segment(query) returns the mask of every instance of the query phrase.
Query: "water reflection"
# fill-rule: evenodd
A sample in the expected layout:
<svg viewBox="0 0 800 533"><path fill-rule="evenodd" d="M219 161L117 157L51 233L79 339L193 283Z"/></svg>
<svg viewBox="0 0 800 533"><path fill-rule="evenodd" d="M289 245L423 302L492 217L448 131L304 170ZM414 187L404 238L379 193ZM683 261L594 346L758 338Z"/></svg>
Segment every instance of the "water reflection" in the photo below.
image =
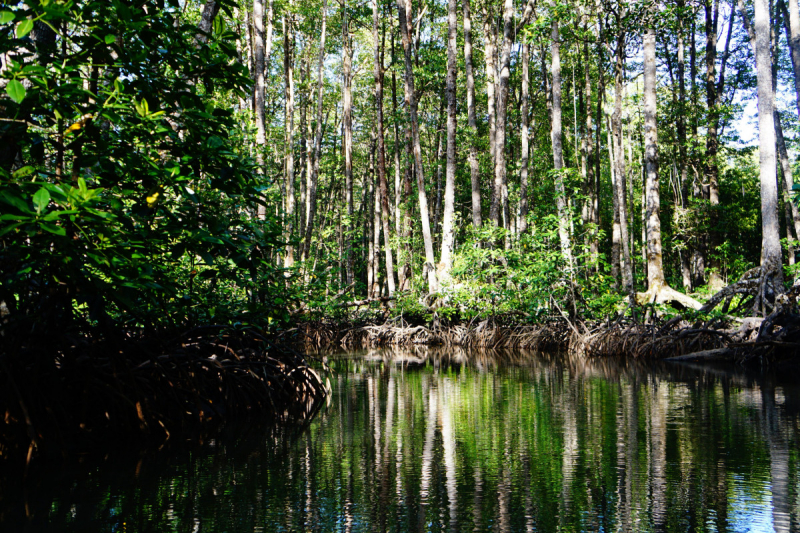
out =
<svg viewBox="0 0 800 533"><path fill-rule="evenodd" d="M107 461L87 459L80 464L35 465L25 486L7 477L0 485L0 531L322 531L800 531L800 484L798 446L800 399L797 388L773 377L714 369L668 366L652 369L630 362L564 360L557 355L448 351L420 347L414 351L385 350L332 359L333 402L304 432L293 434L254 428L180 452L129 454Z"/></svg>

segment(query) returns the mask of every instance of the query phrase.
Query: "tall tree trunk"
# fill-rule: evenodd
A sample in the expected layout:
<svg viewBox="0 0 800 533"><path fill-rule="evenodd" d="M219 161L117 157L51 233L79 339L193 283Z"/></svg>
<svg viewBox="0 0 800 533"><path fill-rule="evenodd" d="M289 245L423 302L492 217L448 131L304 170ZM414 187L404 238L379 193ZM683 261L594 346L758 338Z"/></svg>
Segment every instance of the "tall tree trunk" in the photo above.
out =
<svg viewBox="0 0 800 533"><path fill-rule="evenodd" d="M394 121L396 179L395 203L397 234L402 237L402 241L398 248L398 290L403 291L409 290L412 275L410 246L411 226L411 219L408 207L408 203L411 193L410 157L401 157L401 147L398 122L396 75L392 69L392 101ZM399 179L401 160L406 162L402 180ZM392 62L395 62L394 36L392 38ZM405 148L408 154L408 142Z"/></svg>
<svg viewBox="0 0 800 533"><path fill-rule="evenodd" d="M255 75L255 111L256 135L256 161L258 174L264 175L264 151L266 143L265 116L265 64L264 41L264 23L263 0L253 0L253 32ZM257 208L257 216L259 220L266 220L266 205L259 204Z"/></svg>
<svg viewBox="0 0 800 533"><path fill-rule="evenodd" d="M372 223L371 225L373 229L371 245L372 249L373 283L371 293L371 297L375 298L381 296L380 269L380 237L382 232L381 211L381 197L378 177L377 172L377 132L373 129L372 134L370 166L370 178L372 190Z"/></svg>
<svg viewBox="0 0 800 533"><path fill-rule="evenodd" d="M477 154L478 129L475 108L475 85L472 60L472 24L470 10L470 0L462 0L463 10L464 45L468 117L471 139L468 158L470 169L471 182L472 218L473 224L476 228L481 226L482 221L479 164Z"/></svg>
<svg viewBox="0 0 800 533"><path fill-rule="evenodd" d="M718 147L718 130L720 114L716 73L717 25L719 6L719 0L705 0L706 62L706 91L708 111L705 163L705 180L708 185L708 198L710 206L710 218L709 245L712 250L716 249L720 243L720 235L717 227L718 223L719 189L718 180L719 172L717 159ZM712 256L709 263L712 269L708 279L708 284L714 288L721 288L722 282L719 273L719 262L716 256Z"/></svg>
<svg viewBox="0 0 800 533"><path fill-rule="evenodd" d="M528 197L528 176L529 154L529 120L528 116L529 112L529 60L530 46L527 42L522 44L521 63L522 72L521 101L521 123L520 130L521 152L520 157L521 161L520 176L519 223L518 230L521 235L527 231Z"/></svg>
<svg viewBox="0 0 800 533"><path fill-rule="evenodd" d="M301 92L299 100L300 116L300 138L299 142L300 162L300 177L299 181L300 193L298 214L299 222L297 229L299 236L304 237L306 229L306 215L308 208L307 186L310 179L313 154L313 134L308 111L311 104L310 59L309 54L304 54L301 63L300 76L301 74L300 84ZM298 251L302 261L305 244L301 242Z"/></svg>
<svg viewBox="0 0 800 533"><path fill-rule="evenodd" d="M492 14L488 7L484 7L483 13L484 17L483 25L484 33L484 54L486 77L487 109L489 132L489 143L490 159L493 171L496 158L496 91L497 77L495 57L496 53L496 25ZM493 212L491 206L495 206L497 201L495 197L499 191L495 191L494 180L494 176L490 181L491 188L490 203L490 219L494 220Z"/></svg>
<svg viewBox="0 0 800 533"><path fill-rule="evenodd" d="M566 193L562 169L564 168L563 151L562 118L562 99L560 49L560 38L558 22L552 22L551 43L552 108L551 143L556 174L556 200L558 215L558 229L561 251L570 272L573 266L569 229L569 214L567 210Z"/></svg>
<svg viewBox="0 0 800 533"><path fill-rule="evenodd" d="M447 104L447 122L446 177L443 220L442 225L441 266L442 278L449 278L452 265L452 256L455 240L454 213L456 161L456 95L457 61L456 57L457 37L457 0L448 0L448 34L446 90Z"/></svg>
<svg viewBox="0 0 800 533"><path fill-rule="evenodd" d="M589 44L587 39L583 47L583 64L584 76L583 97L581 101L581 112L585 114L585 120L582 127L583 131L581 149L583 153L584 187L587 196L586 200L587 222L589 226L587 235L589 254L589 269L596 269L598 256L598 226L596 209L598 204L596 195L595 178L595 171L593 161L594 157L592 107L592 89L590 67L592 59L589 54ZM584 13L583 18L584 31L588 34L588 16Z"/></svg>
<svg viewBox="0 0 800 533"><path fill-rule="evenodd" d="M690 75L691 87L690 96L692 113L691 118L691 151L690 158L694 165L698 165L697 156L698 132L698 105L697 74L696 23L696 12L692 9L690 37ZM705 244L702 238L696 237L692 252L693 285L705 285ZM692 197L702 199L702 192L696 175L692 189Z"/></svg>
<svg viewBox="0 0 800 533"><path fill-rule="evenodd" d="M684 16L685 0L678 0L678 11L677 60L678 97L677 136L679 156L678 166L679 170L681 204L679 209L684 210L688 209L689 204L688 199L689 186L688 179L687 148L686 115L687 110L686 101L685 70ZM691 273L689 255L685 250L680 256L683 287L687 292L691 290Z"/></svg>
<svg viewBox="0 0 800 533"><path fill-rule="evenodd" d="M625 189L626 172L625 157L623 147L622 116L622 106L624 74L625 45L625 33L621 25L622 21L617 19L617 35L615 67L614 71L615 91L615 102L611 127L614 140L615 186L615 195L617 199L617 209L619 225L619 235L622 251L622 259L621 263L623 291L632 295L633 287L633 276L628 231Z"/></svg>
<svg viewBox="0 0 800 533"><path fill-rule="evenodd" d="M428 282L428 287L430 294L438 291L438 285L436 277L435 261L429 217L427 198L425 188L420 137L412 59L411 24L411 0L397 0L399 19L403 42L405 65L405 88L409 104L408 108L411 125L415 171L417 179L420 213L426 259L426 275Z"/></svg>
<svg viewBox="0 0 800 533"><path fill-rule="evenodd" d="M306 222L303 255L303 260L308 260L310 255L313 224L316 212L317 194L319 178L319 165L321 154L321 145L322 139L324 79L323 70L325 55L325 50L327 23L327 0L323 0L320 42L320 48L317 73L317 99L316 122L311 170L307 186L307 197Z"/></svg>
<svg viewBox="0 0 800 533"><path fill-rule="evenodd" d="M376 139L374 130L371 130L368 157L368 170L364 177L363 194L365 221L365 244L364 249L366 254L367 298L374 298L376 281L375 275L376 267L374 263L377 255L374 245L376 238L376 232L379 230L375 223L373 215L375 211L374 201L375 197L374 185L375 181L375 169L374 165L375 147Z"/></svg>
<svg viewBox="0 0 800 533"><path fill-rule="evenodd" d="M513 15L513 0L504 0L503 19L504 23L503 38L500 59L500 70L498 79L497 96L496 123L495 133L494 188L495 193L493 197L490 212L490 218L496 226L501 226L501 214L505 218L503 226L507 226L507 186L505 140L507 127L507 105L509 92L510 60L514 26Z"/></svg>
<svg viewBox="0 0 800 533"><path fill-rule="evenodd" d="M294 178L294 157L293 153L294 135L294 94L293 65L294 31L290 15L283 15L284 51L285 97L285 170L284 238L286 245L284 261L284 267L288 268L294 266L294 247L290 243L293 236L295 209Z"/></svg>
<svg viewBox="0 0 800 533"><path fill-rule="evenodd" d="M660 192L659 188L656 114L657 110L656 95L656 56L655 33L652 25L648 25L643 38L644 64L644 90L645 162L646 182L645 186L646 210L646 231L647 273L648 289L657 294L665 284L663 268L660 217Z"/></svg>
<svg viewBox="0 0 800 533"><path fill-rule="evenodd" d="M345 187L345 201L347 205L347 221L345 233L345 262L347 285L351 284L354 279L354 273L352 251L352 234L354 229L353 186L352 145L352 91L351 87L352 79L352 61L353 53L350 38L348 15L346 11L346 5L342 5L342 28L343 48L342 52L343 70L342 94L343 112L343 143Z"/></svg>
<svg viewBox="0 0 800 533"><path fill-rule="evenodd" d="M768 0L755 0L754 22L755 30L756 65L758 85L759 135L759 152L761 195L762 235L762 255L761 259L762 277L762 293L759 298L762 310L766 315L765 302L773 299L775 293L783 293L783 282L778 210L776 146L774 112L774 93L773 89L770 44L770 17Z"/></svg>
<svg viewBox="0 0 800 533"><path fill-rule="evenodd" d="M377 125L377 164L380 198L380 216L383 233L388 295L392 296L395 291L394 266L390 241L390 228L389 197L386 170L384 131L383 95L384 89L383 44L385 40L379 38L379 27L380 15L379 0L374 0L373 5L374 73Z"/></svg>
<svg viewBox="0 0 800 533"><path fill-rule="evenodd" d="M436 150L435 155L436 171L433 222L432 230L434 241L434 248L437 248L437 234L440 229L440 225L442 205L442 191L443 160L445 156L443 139L446 137L445 128L447 106L446 95L441 101L438 124L436 128L435 141Z"/></svg>
<svg viewBox="0 0 800 533"><path fill-rule="evenodd" d="M608 156L609 162L609 169L611 177L611 188L613 216L612 223L611 271L614 289L618 291L620 286L621 260L621 241L619 196L617 193L619 178L617 174L617 167L615 159L616 150L614 144L614 137L612 134L613 129L612 118L608 116L607 133Z"/></svg>

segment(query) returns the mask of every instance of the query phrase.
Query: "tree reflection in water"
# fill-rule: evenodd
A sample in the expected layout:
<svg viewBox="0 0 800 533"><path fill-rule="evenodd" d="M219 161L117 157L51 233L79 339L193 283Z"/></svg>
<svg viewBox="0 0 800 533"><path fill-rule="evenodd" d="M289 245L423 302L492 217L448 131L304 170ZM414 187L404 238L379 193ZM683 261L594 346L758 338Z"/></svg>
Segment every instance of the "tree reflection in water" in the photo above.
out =
<svg viewBox="0 0 800 533"><path fill-rule="evenodd" d="M176 451L122 453L109 458L34 464L25 484L6 475L0 489L0 530L29 531L282 531L800 531L798 444L800 396L796 387L766 376L684 366L642 367L630 362L566 360L557 355L448 351L419 348L413 351L381 350L332 359L334 393L331 404L305 431L229 428L226 437Z"/></svg>

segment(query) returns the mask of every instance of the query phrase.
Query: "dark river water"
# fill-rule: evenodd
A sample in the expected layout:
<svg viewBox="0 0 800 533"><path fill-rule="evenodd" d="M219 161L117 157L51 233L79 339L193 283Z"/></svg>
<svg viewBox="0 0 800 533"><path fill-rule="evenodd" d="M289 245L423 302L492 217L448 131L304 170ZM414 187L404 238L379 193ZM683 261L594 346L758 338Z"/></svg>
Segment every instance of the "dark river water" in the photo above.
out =
<svg viewBox="0 0 800 533"><path fill-rule="evenodd" d="M416 351L375 351L330 359L333 396L307 429L276 430L257 426L229 428L223 436L199 444L54 461L34 462L26 481L5 478L0 483L0 531L228 532L495 531L698 531L777 532L800 531L800 393L798 376L784 372L752 375L741 370L701 368L682 365L648 367L602 360L568 362L554 355L442 352L421 348ZM109 443L109 448L127 448L121 443Z"/></svg>

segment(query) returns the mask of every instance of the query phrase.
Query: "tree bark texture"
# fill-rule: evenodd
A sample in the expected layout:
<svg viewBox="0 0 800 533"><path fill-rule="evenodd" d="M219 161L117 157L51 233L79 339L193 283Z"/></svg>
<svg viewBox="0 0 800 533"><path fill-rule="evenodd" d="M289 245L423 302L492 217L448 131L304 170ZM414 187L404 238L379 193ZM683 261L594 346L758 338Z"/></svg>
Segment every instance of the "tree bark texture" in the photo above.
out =
<svg viewBox="0 0 800 533"><path fill-rule="evenodd" d="M472 23L470 9L470 0L462 0L463 16L464 47L468 120L471 138L468 159L470 168L471 186L471 197L472 219L473 225L477 228L481 226L482 222L481 204L480 173L479 164L477 155L478 151L477 145L478 131L475 107L475 85L473 69L472 38Z"/></svg>
<svg viewBox="0 0 800 533"><path fill-rule="evenodd" d="M770 44L770 17L768 0L755 0L754 24L755 30L756 65L758 85L759 137L759 157L761 192L762 236L762 276L769 276L777 282L782 282L781 253L779 230L777 179L776 142L774 124L774 95L772 81L772 66ZM782 290L781 286L776 282L776 290Z"/></svg>
<svg viewBox="0 0 800 533"><path fill-rule="evenodd" d="M284 43L285 103L285 163L284 188L285 192L284 207L284 239L286 243L284 262L284 267L288 268L294 266L294 246L290 244L293 235L295 210L294 175L294 156L293 152L294 136L294 81L293 77L294 61L293 55L294 49L294 31L292 24L291 15L284 15L283 22Z"/></svg>
<svg viewBox="0 0 800 533"><path fill-rule="evenodd" d="M379 34L380 12L379 0L374 0L373 5L374 73L377 127L377 165L380 199L380 216L383 235L388 295L392 296L395 291L394 265L390 240L390 226L389 195L386 172L386 164L384 134L384 115L383 111L384 89L384 77L382 40Z"/></svg>
<svg viewBox="0 0 800 533"><path fill-rule="evenodd" d="M350 39L349 20L345 4L343 10L342 32L343 46L342 58L343 64L342 99L343 113L343 146L345 189L345 202L347 206L347 222L345 232L345 262L347 285L353 283L354 277L352 250L352 244L354 225L353 190L353 176L352 153L353 146L352 131L352 111L353 107L352 96L352 63L353 53Z"/></svg>
<svg viewBox="0 0 800 533"><path fill-rule="evenodd" d="M564 162L563 153L562 116L562 99L560 49L560 36L558 22L554 21L552 25L551 38L551 65L552 87L552 108L551 141L555 173L556 199L558 218L558 229L561 251L570 272L573 266L569 231L569 215L567 208L566 193L563 174Z"/></svg>
<svg viewBox="0 0 800 533"><path fill-rule="evenodd" d="M443 222L442 220L441 270L443 277L448 278L452 267L452 254L454 250L455 236L454 216L455 212L456 140L456 74L457 62L456 56L457 38L457 0L448 0L448 32L446 89L447 105L447 134L446 157L446 169Z"/></svg>
<svg viewBox="0 0 800 533"><path fill-rule="evenodd" d="M319 55L317 73L317 101L316 120L311 171L307 185L307 198L306 223L303 254L303 259L307 261L310 255L313 224L316 212L317 194L319 179L319 165L321 154L321 146L322 140L324 80L323 70L325 55L325 50L327 23L327 0L323 0Z"/></svg>
<svg viewBox="0 0 800 533"><path fill-rule="evenodd" d="M648 288L657 291L665 284L662 260L662 251L660 213L660 198L658 169L657 126L656 113L657 109L656 92L656 54L655 31L652 27L648 27L643 37L644 61L644 96L645 146L645 164L646 180L645 184L646 208L646 239Z"/></svg>
<svg viewBox="0 0 800 533"><path fill-rule="evenodd" d="M425 269L430 294L438 291L438 285L436 277L435 260L429 217L428 203L425 188L421 146L412 60L412 49L410 20L411 10L411 0L397 0L400 25L403 42L405 66L405 88L407 97L413 147L414 167L417 179L420 214L426 260Z"/></svg>
<svg viewBox="0 0 800 533"><path fill-rule="evenodd" d="M529 155L530 151L529 146L529 122L528 124L530 83L529 78L529 63L530 45L523 42L521 54L521 103L520 110L521 118L520 132L521 152L520 157L521 161L520 176L519 223L519 233L523 235L527 230L528 198L528 177Z"/></svg>

